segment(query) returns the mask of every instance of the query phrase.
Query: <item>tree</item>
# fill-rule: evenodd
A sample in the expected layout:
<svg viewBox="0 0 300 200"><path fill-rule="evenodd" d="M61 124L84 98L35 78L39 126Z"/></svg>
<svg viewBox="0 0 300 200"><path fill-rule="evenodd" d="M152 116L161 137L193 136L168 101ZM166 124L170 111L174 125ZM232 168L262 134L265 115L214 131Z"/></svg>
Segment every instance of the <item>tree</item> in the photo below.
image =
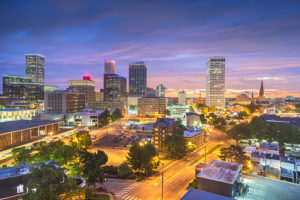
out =
<svg viewBox="0 0 300 200"><path fill-rule="evenodd" d="M181 123L181 120L177 120L179 121L175 121L175 132L174 133L178 135L183 135L185 130L186 130L185 126Z"/></svg>
<svg viewBox="0 0 300 200"><path fill-rule="evenodd" d="M168 116L172 115L171 114L170 110L168 109L166 109L165 114Z"/></svg>
<svg viewBox="0 0 300 200"><path fill-rule="evenodd" d="M253 103L247 105L243 108L247 111L249 112L247 113L251 113L251 114L255 112L256 111L258 107Z"/></svg>
<svg viewBox="0 0 300 200"><path fill-rule="evenodd" d="M112 121L115 121L120 119L124 117L123 116L121 111L118 107L111 115L111 116Z"/></svg>
<svg viewBox="0 0 300 200"><path fill-rule="evenodd" d="M300 113L300 104L296 104L295 107L295 112Z"/></svg>
<svg viewBox="0 0 300 200"><path fill-rule="evenodd" d="M124 162L119 166L117 172L118 170L118 175L123 178L125 178L131 175L132 174L132 170L127 162Z"/></svg>
<svg viewBox="0 0 300 200"><path fill-rule="evenodd" d="M21 162L24 162L28 164L32 162L33 161L32 150L29 148L25 147L22 147L18 148L14 148L12 151L12 157L14 161L14 165L18 165L20 161Z"/></svg>
<svg viewBox="0 0 300 200"><path fill-rule="evenodd" d="M94 185L94 188L96 188L96 183L99 182L103 182L105 177L104 175L104 171L102 166L106 164L108 160L106 153L100 150L97 151L97 153L93 153L86 151L88 150L84 150L80 152L81 160L82 164L83 162L83 167L82 174L86 181L89 185Z"/></svg>
<svg viewBox="0 0 300 200"><path fill-rule="evenodd" d="M200 116L200 120L202 124L206 124L207 122L207 121L204 114L201 114Z"/></svg>
<svg viewBox="0 0 300 200"><path fill-rule="evenodd" d="M221 148L220 152L218 156L221 160L229 162L234 162L239 163L243 165L243 169L246 170L248 169L248 165L249 157L245 155L247 153L243 152L243 151L241 147L237 145L230 145L230 147L226 148Z"/></svg>
<svg viewBox="0 0 300 200"><path fill-rule="evenodd" d="M101 113L98 117L99 126L102 127L103 127L109 124L110 116L110 112L106 109L105 111Z"/></svg>
<svg viewBox="0 0 300 200"><path fill-rule="evenodd" d="M90 135L88 131L80 131L78 132L72 136L71 141L70 140L71 145L75 147L80 150L88 148L92 143L91 135Z"/></svg>
<svg viewBox="0 0 300 200"><path fill-rule="evenodd" d="M128 162L133 169L139 171L137 172L142 172L148 175L152 174L153 170L159 165L158 153L154 147L153 144L149 143L142 144L138 143L134 143L130 148L127 157L126 157Z"/></svg>
<svg viewBox="0 0 300 200"><path fill-rule="evenodd" d="M249 116L247 112L246 111L242 111L238 113L238 119L244 119L244 118Z"/></svg>
<svg viewBox="0 0 300 200"><path fill-rule="evenodd" d="M209 107L205 106L202 108L202 113L205 115L207 115L209 110Z"/></svg>
<svg viewBox="0 0 300 200"><path fill-rule="evenodd" d="M38 167L33 167L30 169L32 173L32 177L27 185L29 189L27 194L23 195L23 200L42 200L46 199L53 200L61 199L61 195L66 194L76 194L80 193L80 190L73 179L66 178L66 177L62 168L57 168L54 163L47 164L43 163Z"/></svg>
<svg viewBox="0 0 300 200"><path fill-rule="evenodd" d="M191 112L195 112L194 108L191 106L190 105L189 111Z"/></svg>
<svg viewBox="0 0 300 200"><path fill-rule="evenodd" d="M237 145L238 143L241 139L247 139L251 138L251 131L248 126L248 124L244 123L240 123L240 124L235 126L231 129L228 131L227 136L228 136L233 139L236 140Z"/></svg>
<svg viewBox="0 0 300 200"><path fill-rule="evenodd" d="M186 141L183 135L173 134L175 135L167 136L164 138L162 145L162 150L167 153L167 157L174 159L180 159L185 155L187 150L186 147Z"/></svg>
<svg viewBox="0 0 300 200"><path fill-rule="evenodd" d="M216 107L214 106L213 105L210 109L210 110L212 113L216 112Z"/></svg>

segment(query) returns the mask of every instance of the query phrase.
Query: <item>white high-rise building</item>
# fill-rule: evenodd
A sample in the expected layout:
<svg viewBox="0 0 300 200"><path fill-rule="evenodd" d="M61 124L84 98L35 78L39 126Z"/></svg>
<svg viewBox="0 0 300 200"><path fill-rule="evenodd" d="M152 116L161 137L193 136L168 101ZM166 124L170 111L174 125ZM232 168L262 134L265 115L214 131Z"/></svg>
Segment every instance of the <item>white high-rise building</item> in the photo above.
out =
<svg viewBox="0 0 300 200"><path fill-rule="evenodd" d="M104 61L104 74L115 74L115 62L114 60L106 59Z"/></svg>
<svg viewBox="0 0 300 200"><path fill-rule="evenodd" d="M178 92L178 104L185 105L186 105L186 94L184 90L182 90Z"/></svg>
<svg viewBox="0 0 300 200"><path fill-rule="evenodd" d="M219 107L217 108L224 107L225 105L225 57L210 57L207 63L207 67L206 76L207 74L206 81L206 104L211 107L212 106Z"/></svg>
<svg viewBox="0 0 300 200"><path fill-rule="evenodd" d="M159 84L156 88L156 96L159 97L165 97L165 94L166 88L163 84Z"/></svg>

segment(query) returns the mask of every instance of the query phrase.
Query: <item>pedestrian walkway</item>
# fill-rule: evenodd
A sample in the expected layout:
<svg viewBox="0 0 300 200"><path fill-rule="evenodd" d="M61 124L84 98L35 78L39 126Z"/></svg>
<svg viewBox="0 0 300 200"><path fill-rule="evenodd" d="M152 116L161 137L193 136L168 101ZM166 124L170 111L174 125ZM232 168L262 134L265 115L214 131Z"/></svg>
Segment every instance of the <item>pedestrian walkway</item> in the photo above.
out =
<svg viewBox="0 0 300 200"><path fill-rule="evenodd" d="M115 192L115 196L117 199L130 200L141 200L137 198L136 198L133 196L127 195L130 191L137 187L140 183L138 182L134 182L136 183L131 184L120 191L116 193Z"/></svg>

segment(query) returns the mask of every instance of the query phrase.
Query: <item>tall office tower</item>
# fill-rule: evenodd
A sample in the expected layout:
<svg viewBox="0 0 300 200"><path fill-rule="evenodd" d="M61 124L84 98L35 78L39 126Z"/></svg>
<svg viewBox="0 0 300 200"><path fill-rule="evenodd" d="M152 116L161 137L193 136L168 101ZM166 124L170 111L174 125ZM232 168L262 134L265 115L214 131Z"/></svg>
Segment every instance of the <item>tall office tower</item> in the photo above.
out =
<svg viewBox="0 0 300 200"><path fill-rule="evenodd" d="M26 76L31 78L33 84L34 83L44 84L44 80L45 78L44 74L45 62L45 57L41 55L35 54L26 54Z"/></svg>
<svg viewBox="0 0 300 200"><path fill-rule="evenodd" d="M185 105L186 105L186 94L184 90L182 90L178 92L178 104Z"/></svg>
<svg viewBox="0 0 300 200"><path fill-rule="evenodd" d="M6 96L10 97L10 99L15 100L25 101L34 102L40 100L44 100L44 85L39 83L32 83L32 79L30 77L26 77L13 75L7 75L3 76L3 94Z"/></svg>
<svg viewBox="0 0 300 200"><path fill-rule="evenodd" d="M106 59L104 61L104 68L105 66L104 70L104 74L115 74L115 62L114 60Z"/></svg>
<svg viewBox="0 0 300 200"><path fill-rule="evenodd" d="M159 97L165 97L165 94L166 88L163 84L159 84L156 88L156 96Z"/></svg>
<svg viewBox="0 0 300 200"><path fill-rule="evenodd" d="M126 89L127 87L126 82L126 78L115 74L104 74L104 101L109 101L113 102L120 101L126 101L126 96L127 92Z"/></svg>
<svg viewBox="0 0 300 200"><path fill-rule="evenodd" d="M225 57L210 57L207 63L207 69L206 74L207 72L206 85L206 104L209 106L214 106L219 108L225 106Z"/></svg>
<svg viewBox="0 0 300 200"><path fill-rule="evenodd" d="M86 103L88 103L94 101L95 101L95 82L91 80L91 79L90 75L84 75L83 78L83 80L70 80L69 83L69 89L75 92L85 93L86 95Z"/></svg>
<svg viewBox="0 0 300 200"><path fill-rule="evenodd" d="M147 77L147 70L146 66L144 62L134 62L136 63L131 63L129 66L129 96L132 97L141 97L146 95Z"/></svg>
<svg viewBox="0 0 300 200"><path fill-rule="evenodd" d="M266 100L264 93L264 90L263 81L262 79L260 88L259 92L258 101L261 102Z"/></svg>

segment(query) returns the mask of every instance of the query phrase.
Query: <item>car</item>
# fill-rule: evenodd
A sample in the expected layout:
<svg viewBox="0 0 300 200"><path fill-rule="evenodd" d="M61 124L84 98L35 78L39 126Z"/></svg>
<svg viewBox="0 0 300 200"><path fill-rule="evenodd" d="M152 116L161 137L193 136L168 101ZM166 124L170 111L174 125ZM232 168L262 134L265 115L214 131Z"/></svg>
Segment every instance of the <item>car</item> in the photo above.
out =
<svg viewBox="0 0 300 200"><path fill-rule="evenodd" d="M96 135L92 135L91 137L94 141L96 139Z"/></svg>
<svg viewBox="0 0 300 200"><path fill-rule="evenodd" d="M98 191L103 192L107 192L107 189L101 186L102 187L99 187L95 190Z"/></svg>

